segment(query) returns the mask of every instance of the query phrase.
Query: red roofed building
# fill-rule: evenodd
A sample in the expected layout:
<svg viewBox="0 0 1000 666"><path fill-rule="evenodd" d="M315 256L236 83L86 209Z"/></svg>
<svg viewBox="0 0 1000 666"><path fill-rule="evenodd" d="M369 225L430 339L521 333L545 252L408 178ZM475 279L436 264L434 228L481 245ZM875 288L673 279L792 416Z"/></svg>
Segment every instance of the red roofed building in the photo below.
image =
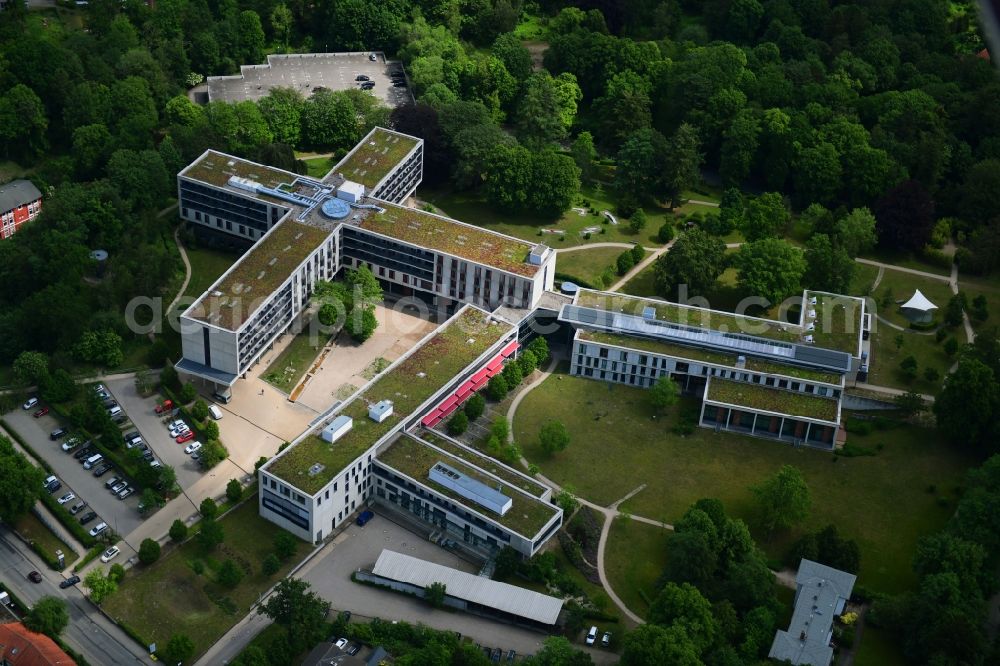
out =
<svg viewBox="0 0 1000 666"><path fill-rule="evenodd" d="M0 186L0 239L6 239L13 235L22 224L35 218L41 212L41 193L32 183L26 180L16 180Z"/></svg>
<svg viewBox="0 0 1000 666"><path fill-rule="evenodd" d="M0 666L75 666L76 662L71 658L48 636L30 631L20 623L0 624Z"/></svg>

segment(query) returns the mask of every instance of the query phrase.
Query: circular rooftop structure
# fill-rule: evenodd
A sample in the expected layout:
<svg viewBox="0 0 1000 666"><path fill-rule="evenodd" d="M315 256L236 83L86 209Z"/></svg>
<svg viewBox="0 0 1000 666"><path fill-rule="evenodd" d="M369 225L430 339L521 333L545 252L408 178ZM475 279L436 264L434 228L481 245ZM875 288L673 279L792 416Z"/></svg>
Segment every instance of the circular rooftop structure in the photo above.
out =
<svg viewBox="0 0 1000 666"><path fill-rule="evenodd" d="M350 207L347 202L336 198L329 198L321 203L321 209L323 214L330 219L339 220L344 219L350 215Z"/></svg>
<svg viewBox="0 0 1000 666"><path fill-rule="evenodd" d="M579 289L578 285L572 282L568 281L563 281L560 288L563 294L570 295L575 295Z"/></svg>
<svg viewBox="0 0 1000 666"><path fill-rule="evenodd" d="M89 257L94 260L99 262L103 262L107 260L109 256L108 252L104 250L99 249L91 252Z"/></svg>

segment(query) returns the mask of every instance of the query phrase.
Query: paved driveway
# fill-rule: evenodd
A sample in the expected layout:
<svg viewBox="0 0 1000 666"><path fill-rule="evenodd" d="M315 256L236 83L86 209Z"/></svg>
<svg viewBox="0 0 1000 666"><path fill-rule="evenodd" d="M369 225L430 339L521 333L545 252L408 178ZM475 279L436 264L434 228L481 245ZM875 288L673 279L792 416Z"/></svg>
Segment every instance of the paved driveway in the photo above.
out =
<svg viewBox="0 0 1000 666"><path fill-rule="evenodd" d="M540 650L546 635L468 614L431 609L425 602L400 594L355 583L350 580L351 574L359 568L371 568L383 547L475 574L472 565L377 514L363 529L352 524L296 575L309 582L318 594L329 601L336 610L350 610L353 614L369 618L378 617L423 624L437 629L457 631L483 645L503 648L505 654L510 648L521 654L534 654ZM596 663L616 663L617 656L604 651L587 649Z"/></svg>
<svg viewBox="0 0 1000 666"><path fill-rule="evenodd" d="M37 454L44 457L62 482L62 488L55 494L59 496L71 491L91 507L76 515L81 516L88 510L95 510L100 518L87 526L91 527L101 520L105 522L120 535L127 535L142 523L142 518L137 510L138 498L137 492L122 502L105 489L104 483L115 474L111 471L98 479L70 454L62 451L61 442L51 442L48 434L60 424L50 414L35 420L30 412L18 409L3 416L9 425L21 435Z"/></svg>

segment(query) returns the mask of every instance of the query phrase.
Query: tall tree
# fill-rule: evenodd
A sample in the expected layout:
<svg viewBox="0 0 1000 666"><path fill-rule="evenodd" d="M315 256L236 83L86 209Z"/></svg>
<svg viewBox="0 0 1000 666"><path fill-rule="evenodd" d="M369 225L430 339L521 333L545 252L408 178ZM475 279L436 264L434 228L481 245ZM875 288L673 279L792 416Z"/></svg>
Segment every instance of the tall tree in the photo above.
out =
<svg viewBox="0 0 1000 666"><path fill-rule="evenodd" d="M786 529L802 521L808 515L811 505L811 496L809 488L798 468L790 465L784 465L775 474L751 489L756 499L762 525L769 534L777 529Z"/></svg>
<svg viewBox="0 0 1000 666"><path fill-rule="evenodd" d="M1000 413L1000 389L993 369L976 358L967 356L960 359L956 370L945 378L944 385L934 402L933 408L939 428L957 444L995 451L1000 440L1000 428L994 415Z"/></svg>
<svg viewBox="0 0 1000 666"><path fill-rule="evenodd" d="M808 288L839 293L846 293L850 285L856 263L842 247L833 245L826 234L819 233L812 236L807 242L805 257L807 267L804 282Z"/></svg>
<svg viewBox="0 0 1000 666"><path fill-rule="evenodd" d="M296 147L300 141L302 111L305 103L301 94L293 88L277 87L271 89L268 94L257 103L261 113L272 135L274 141ZM284 7L282 3L277 7Z"/></svg>
<svg viewBox="0 0 1000 666"><path fill-rule="evenodd" d="M28 512L41 494L44 474L41 469L31 464L23 454L15 450L10 440L5 437L0 437L0 513L8 523Z"/></svg>
<svg viewBox="0 0 1000 666"><path fill-rule="evenodd" d="M665 137L656 130L647 128L638 131L629 137L618 153L615 175L615 185L621 196L630 198L642 202L665 195L664 177L668 170L667 156L670 152L670 147Z"/></svg>
<svg viewBox="0 0 1000 666"><path fill-rule="evenodd" d="M69 618L66 601L52 596L44 596L34 604L23 620L24 626L32 631L44 634L54 639L58 637L68 624Z"/></svg>
<svg viewBox="0 0 1000 666"><path fill-rule="evenodd" d="M659 257L654 265L654 273L658 294L671 299L677 294L679 286L686 285L689 293L695 295L704 293L710 289L724 269L725 255L725 244L721 239L711 236L699 228L695 228L678 237L670 252L665 253Z"/></svg>
<svg viewBox="0 0 1000 666"><path fill-rule="evenodd" d="M324 637L326 629L326 616L331 605L311 591L309 583L298 579L286 578L278 583L273 594L269 597L267 602L259 607L259 612L286 629L290 646L295 654L313 645Z"/></svg>
<svg viewBox="0 0 1000 666"><path fill-rule="evenodd" d="M781 195L775 192L768 192L753 198L748 204L742 231L748 241L752 241L781 236L786 228L789 221L789 214Z"/></svg>
<svg viewBox="0 0 1000 666"><path fill-rule="evenodd" d="M876 220L877 235L880 247L917 251L923 248L930 237L935 217L935 204L922 184L914 180L908 180L896 186L874 204L873 209Z"/></svg>
<svg viewBox="0 0 1000 666"><path fill-rule="evenodd" d="M779 238L767 238L744 244L740 249L736 258L740 271L738 278L738 283L743 291L750 295L763 297L772 303L776 303L800 290L803 276L807 266L802 250Z"/></svg>
<svg viewBox="0 0 1000 666"><path fill-rule="evenodd" d="M867 208L856 208L836 223L835 230L837 242L846 252L852 258L873 248L877 240L875 215Z"/></svg>
<svg viewBox="0 0 1000 666"><path fill-rule="evenodd" d="M700 150L700 141L697 130L691 125L683 122L669 141L669 148L668 169L665 179L666 188L671 197L671 206L680 206L681 193L694 187L701 180L700 169L704 157Z"/></svg>

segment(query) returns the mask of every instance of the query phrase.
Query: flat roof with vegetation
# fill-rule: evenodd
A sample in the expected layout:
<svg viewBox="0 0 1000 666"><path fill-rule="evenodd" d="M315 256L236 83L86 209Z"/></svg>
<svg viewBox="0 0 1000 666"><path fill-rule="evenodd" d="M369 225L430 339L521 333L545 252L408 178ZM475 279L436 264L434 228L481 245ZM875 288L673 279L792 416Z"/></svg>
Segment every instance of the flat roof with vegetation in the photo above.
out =
<svg viewBox="0 0 1000 666"><path fill-rule="evenodd" d="M376 128L343 159L331 172L342 173L347 180L359 183L370 189L374 187L404 159L417 144L418 139L382 128Z"/></svg>
<svg viewBox="0 0 1000 666"><path fill-rule="evenodd" d="M421 428L413 435L444 450L454 457L459 458L501 479L507 483L540 499L549 489L541 484L512 470L489 456L464 446L458 444L429 430Z"/></svg>
<svg viewBox="0 0 1000 666"><path fill-rule="evenodd" d="M291 183L298 175L279 169L251 162L241 158L211 150L209 150L182 171L181 176L220 187L228 187L229 177L234 176L250 179L267 187L276 188L283 183ZM251 192L239 190L242 196L254 196Z"/></svg>
<svg viewBox="0 0 1000 666"><path fill-rule="evenodd" d="M583 329L579 329L579 336L581 340L610 345L683 359L725 366L736 369L737 356L670 342L629 336L621 334ZM842 376L835 373L831 373L772 362L747 356L745 369L749 371L781 375L801 379L840 385Z"/></svg>
<svg viewBox="0 0 1000 666"><path fill-rule="evenodd" d="M527 262L528 255L535 246L529 242L483 229L442 216L415 209L392 205L380 204L384 212L371 211L358 223L361 228L414 245L447 253L475 262L520 275L534 276L540 267Z"/></svg>
<svg viewBox="0 0 1000 666"><path fill-rule="evenodd" d="M429 338L387 369L334 414L350 416L353 420L353 428L331 445L319 436L319 428L271 461L265 470L311 496L319 491L345 468L392 430L512 329L509 323L498 321L482 310L467 306ZM393 401L393 414L380 424L368 419L368 406L385 399ZM324 467L319 473L309 474L310 468L317 463Z"/></svg>
<svg viewBox="0 0 1000 666"><path fill-rule="evenodd" d="M482 515L530 539L539 533L557 513L556 507L539 499L529 497L512 489L504 487L509 485L484 474L466 459L450 455L444 447L435 448L427 443L407 435L401 435L377 456L379 463L392 468L461 505L472 508ZM452 490L431 480L428 473L436 462L442 462L453 467L470 478L492 488L497 489L511 500L511 507L503 516L462 496Z"/></svg>
<svg viewBox="0 0 1000 666"><path fill-rule="evenodd" d="M330 237L331 231L287 219L277 225L234 264L230 270L199 299L186 314L191 317L230 330L237 330L281 285L306 258Z"/></svg>
<svg viewBox="0 0 1000 666"><path fill-rule="evenodd" d="M660 320L706 329L750 335L792 343L805 344L804 335L813 334L815 346L847 352L853 356L857 356L860 331L860 313L862 301L858 298L806 291L805 307L816 309L815 330L808 332L799 324L746 316L629 295L580 289L575 303L580 306L640 316L645 308L652 307ZM808 305L808 299L812 294L817 297L817 305ZM845 328L848 322L852 323L851 329Z"/></svg>
<svg viewBox="0 0 1000 666"><path fill-rule="evenodd" d="M757 385L726 380L713 377L709 381L706 399L710 401L724 403L734 406L832 422L836 422L838 401L834 399Z"/></svg>

